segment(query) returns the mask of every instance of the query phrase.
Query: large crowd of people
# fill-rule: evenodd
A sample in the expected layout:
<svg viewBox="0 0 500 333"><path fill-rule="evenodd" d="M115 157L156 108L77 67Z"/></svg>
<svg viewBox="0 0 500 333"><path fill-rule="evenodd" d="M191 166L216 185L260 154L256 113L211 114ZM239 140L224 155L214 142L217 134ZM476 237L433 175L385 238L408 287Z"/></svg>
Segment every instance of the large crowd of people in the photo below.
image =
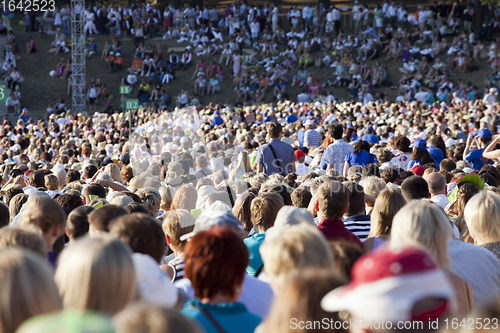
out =
<svg viewBox="0 0 500 333"><path fill-rule="evenodd" d="M94 81L88 85L89 109L85 114L72 114L61 99L44 118L36 120L24 108L15 124L5 117L0 132L0 333L29 332L210 332L351 332L434 331L498 329L500 306L500 123L495 61L490 62L492 76L482 88L452 82L452 73L473 70L464 59L480 44L469 38L471 6L437 4L420 10L421 16L409 29L405 9L390 2L375 8L373 30L362 6L354 5L355 37L343 37L337 9L317 11L307 3L302 10L291 8L288 17L292 28L286 59L301 48L300 71L292 80L286 73L288 66L273 55L273 39L280 40L280 16L275 20L276 7L254 9L244 4L224 10L224 19L191 6L166 12L164 27L154 6L148 9L142 38L166 29L175 38L192 38L188 29L203 25L223 34L241 33L234 39L239 49L245 39L260 40L267 31L272 31L267 47L274 62L254 67L268 73L277 99L270 103L193 104L185 90L168 110L155 104L130 111L96 113L95 100L108 98L101 83ZM406 78L395 101L371 92L371 88L343 58L360 65L361 59L378 56L374 40L387 33L388 56L407 57L401 71ZM335 83L353 91L353 101L338 102L323 91L323 85L304 72L308 65L322 67L328 63L326 57L313 65L305 56L322 37L335 43L336 68L347 65ZM161 86L165 78L157 67L162 49L145 46L135 30L137 49L126 80L141 98L149 98L145 87L151 79L161 81L156 95L167 104ZM456 42L442 49L451 57L445 66L426 48L405 50L406 38L440 38L450 28L458 33ZM205 52L202 41L179 56L173 53L160 58L171 63L173 80L176 70L188 69L193 52ZM202 83L203 78L217 78L219 64L208 68L199 60L193 75L199 96L212 90ZM235 86L246 85L237 75L252 61L223 51L220 63L233 66ZM84 12L90 19L87 33L124 31L122 22L101 25L93 13ZM121 57L111 48L120 47L113 38L101 55L111 71L118 70L108 57ZM303 86L298 103L287 96L286 81ZM254 92L238 90L239 102L248 101ZM318 33L318 40L308 41L299 31ZM419 77L432 72L444 82ZM136 88L133 76L149 77ZM88 57L99 55L90 42ZM109 18L123 17L119 9ZM429 26L438 32L424 33ZM388 32L380 27L398 27ZM175 37L180 26L185 33ZM249 35L242 28L248 23Z"/></svg>

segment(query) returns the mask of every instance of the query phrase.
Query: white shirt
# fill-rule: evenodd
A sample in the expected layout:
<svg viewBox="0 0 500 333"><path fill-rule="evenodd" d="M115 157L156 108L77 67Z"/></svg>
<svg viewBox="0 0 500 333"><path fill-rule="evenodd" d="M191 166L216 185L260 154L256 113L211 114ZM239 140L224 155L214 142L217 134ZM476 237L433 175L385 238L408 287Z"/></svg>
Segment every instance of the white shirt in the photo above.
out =
<svg viewBox="0 0 500 333"><path fill-rule="evenodd" d="M334 8L331 13L333 16L333 20L336 21L340 20L340 11L336 8Z"/></svg>
<svg viewBox="0 0 500 333"><path fill-rule="evenodd" d="M279 13L279 11L277 7L275 6L272 11L272 21L278 21Z"/></svg>
<svg viewBox="0 0 500 333"><path fill-rule="evenodd" d="M430 200L430 201L435 203L439 206L444 210L450 202L449 201L446 195L442 194L437 194L439 195L432 196Z"/></svg>
<svg viewBox="0 0 500 333"><path fill-rule="evenodd" d="M260 30L260 24L257 22L255 21L250 23L250 28L252 33L258 33Z"/></svg>

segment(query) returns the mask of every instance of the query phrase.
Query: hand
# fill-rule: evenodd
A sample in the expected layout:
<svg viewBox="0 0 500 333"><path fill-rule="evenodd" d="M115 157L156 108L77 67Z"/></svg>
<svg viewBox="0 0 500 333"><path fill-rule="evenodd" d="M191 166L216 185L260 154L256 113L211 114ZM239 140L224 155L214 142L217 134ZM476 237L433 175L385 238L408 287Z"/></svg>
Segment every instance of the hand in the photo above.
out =
<svg viewBox="0 0 500 333"><path fill-rule="evenodd" d="M94 182L102 186L108 186L109 182L110 181L104 180L98 180Z"/></svg>

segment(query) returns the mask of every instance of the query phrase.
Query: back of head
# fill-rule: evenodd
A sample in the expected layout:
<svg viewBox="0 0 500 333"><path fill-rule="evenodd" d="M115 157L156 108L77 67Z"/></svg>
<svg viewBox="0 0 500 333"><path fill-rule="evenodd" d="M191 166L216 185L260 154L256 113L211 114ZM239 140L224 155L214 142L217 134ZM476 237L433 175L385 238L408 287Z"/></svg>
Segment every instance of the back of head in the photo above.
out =
<svg viewBox="0 0 500 333"><path fill-rule="evenodd" d="M398 213L401 208L405 206L406 202L399 190L391 189L387 189L380 194L377 198L371 215L371 224L369 237L386 235L390 233L394 216Z"/></svg>
<svg viewBox="0 0 500 333"><path fill-rule="evenodd" d="M282 128L281 124L277 123L272 123L268 125L268 132L270 137L273 138L279 138L282 132Z"/></svg>
<svg viewBox="0 0 500 333"><path fill-rule="evenodd" d="M54 200L58 202L67 214L69 214L75 209L79 207L84 205L83 201L79 195L73 194L63 194L65 195L60 195L56 196Z"/></svg>
<svg viewBox="0 0 500 333"><path fill-rule="evenodd" d="M277 215L279 211L284 205L282 197L278 194L273 192L269 192L267 193L261 193L252 201L251 206L251 211L252 215L251 217L252 223L256 229L261 231L265 231L274 225L275 220Z"/></svg>
<svg viewBox="0 0 500 333"><path fill-rule="evenodd" d="M464 214L464 218L470 234L476 244L481 245L489 243L494 243L500 241L500 197L496 194L490 191L482 191L478 194L473 196L469 201L465 207Z"/></svg>
<svg viewBox="0 0 500 333"><path fill-rule="evenodd" d="M180 332L187 333L200 333L199 329L192 322L175 310L162 307L147 303L134 303L123 310L114 317L114 325L118 333L135 333L139 332L150 333Z"/></svg>
<svg viewBox="0 0 500 333"><path fill-rule="evenodd" d="M440 164L440 170L444 170L445 171L450 172L456 169L456 162L451 159L443 159Z"/></svg>
<svg viewBox="0 0 500 333"><path fill-rule="evenodd" d="M264 325L264 332L270 332L291 333L295 331L293 323L307 323L320 322L325 318L336 318L335 314L324 311L320 306L321 300L328 292L343 285L345 281L342 281L332 270L324 268L308 268L296 275L286 284L281 292L275 298L271 312ZM332 320L328 323L335 327L341 327L340 322L333 325ZM345 332L341 329L336 331L341 332Z"/></svg>
<svg viewBox="0 0 500 333"><path fill-rule="evenodd" d="M26 320L31 317L62 310L62 303L57 288L53 280L51 271L47 264L46 260L31 252L18 248L6 248L0 250L0 293L2 296L2 306L0 310L0 332L15 332L18 327Z"/></svg>
<svg viewBox="0 0 500 333"><path fill-rule="evenodd" d="M435 204L428 201L420 200L415 200L410 202L397 213L394 218L391 233L391 239L390 243L391 247L398 248L410 246L415 246L423 248L427 250L434 256L441 267L446 269L450 267L450 262L448 254L448 242L453 234L452 228L449 219L441 208Z"/></svg>
<svg viewBox="0 0 500 333"><path fill-rule="evenodd" d="M232 210L233 214L241 221L246 231L250 231L253 227L251 219L251 203L256 196L256 195L250 192L251 191L246 191L239 196L236 200L235 204Z"/></svg>
<svg viewBox="0 0 500 333"><path fill-rule="evenodd" d="M327 267L332 267L333 262L331 253L326 240L319 230L313 226L303 223L284 229L279 233L273 233L271 237L267 237L260 248L260 252L264 263L265 271L271 278L273 287L282 287L287 280L297 273L308 267L322 268Z"/></svg>
<svg viewBox="0 0 500 333"><path fill-rule="evenodd" d="M30 197L28 201L25 205L18 220L18 225L21 227L26 227L33 226L40 230L44 234L48 233L52 228L58 226L62 233L66 224L66 214L59 204L57 202L46 195L40 195L38 196Z"/></svg>
<svg viewBox="0 0 500 333"><path fill-rule="evenodd" d="M418 176L410 176L404 180L401 186L401 191L406 201L409 202L412 200L429 199L429 190L427 182L422 177Z"/></svg>
<svg viewBox="0 0 500 333"><path fill-rule="evenodd" d="M274 226L278 228L282 227L286 227L303 223L307 223L314 226L314 217L307 209L290 206L283 206L277 214Z"/></svg>
<svg viewBox="0 0 500 333"><path fill-rule="evenodd" d="M33 232L17 228L3 227L5 228L0 228L0 249L11 247L19 247L33 252L40 255L44 261L47 257L47 246L42 236Z"/></svg>
<svg viewBox="0 0 500 333"><path fill-rule="evenodd" d="M162 225L162 228L165 235L169 236L171 243L175 246L181 247L182 250L185 245L187 240L181 241L181 236L189 233L193 231L196 220L192 214L186 210L179 209L166 212L164 216L164 221Z"/></svg>
<svg viewBox="0 0 500 333"><path fill-rule="evenodd" d="M427 182L430 194L434 195L440 193L445 194L446 192L446 181L445 177L441 174L436 172L432 172L434 173L428 174L425 178L426 182Z"/></svg>
<svg viewBox="0 0 500 333"><path fill-rule="evenodd" d="M123 207L112 205L105 205L98 208L93 211L88 215L89 227L89 232L92 237L95 232L109 232L109 223L114 219L127 214L127 211Z"/></svg>
<svg viewBox="0 0 500 333"><path fill-rule="evenodd" d="M136 296L137 282L130 248L121 241L110 235L101 235L95 238L84 237L65 249L61 254L54 279L59 288L60 293L63 299L64 307L74 309L78 311L96 311L111 315L120 311Z"/></svg>
<svg viewBox="0 0 500 333"><path fill-rule="evenodd" d="M88 234L89 228L88 216L95 208L88 206L80 206L75 209L68 215L67 222L66 231L68 236L71 241L78 239Z"/></svg>
<svg viewBox="0 0 500 333"><path fill-rule="evenodd" d="M318 188L317 193L318 207L318 211L323 219L334 220L341 220L348 206L349 195L349 191L342 183L335 181L331 181L324 183Z"/></svg>
<svg viewBox="0 0 500 333"><path fill-rule="evenodd" d="M310 191L307 187L303 186L300 186L294 190L291 195L291 199L293 204L293 206L300 208L307 208L312 198L312 195Z"/></svg>
<svg viewBox="0 0 500 333"><path fill-rule="evenodd" d="M161 200L161 196L158 190L152 187L146 187L139 189L136 193L141 200L143 206L147 209L150 216L156 218L157 215L160 208Z"/></svg>
<svg viewBox="0 0 500 333"><path fill-rule="evenodd" d="M343 135L343 128L341 124L335 123L337 124L331 124L328 129L328 133L336 140L341 139Z"/></svg>
<svg viewBox="0 0 500 333"><path fill-rule="evenodd" d="M140 253L149 255L159 263L165 251L165 237L160 224L158 221L147 215L142 213L134 213L132 214L128 214L112 221L109 229L111 234L115 236L130 246L135 253Z"/></svg>
<svg viewBox="0 0 500 333"><path fill-rule="evenodd" d="M20 193L16 195L10 200L9 209L10 220L12 221L20 211L23 206L27 201L29 196L23 193Z"/></svg>
<svg viewBox="0 0 500 333"><path fill-rule="evenodd" d="M384 180L376 176L372 176L364 178L363 178L359 184L363 186L364 193L371 195L377 198L379 194L380 193L386 189L387 189L387 186Z"/></svg>
<svg viewBox="0 0 500 333"><path fill-rule="evenodd" d="M352 268L355 263L363 254L363 249L358 245L351 242L341 241L332 241L328 243L333 257L334 265L336 269L336 274L342 278L347 281L352 281L351 272Z"/></svg>
<svg viewBox="0 0 500 333"><path fill-rule="evenodd" d="M349 191L349 207L348 211L346 215L348 216L361 215L365 215L365 195L364 191L363 186L353 182L344 182L343 184Z"/></svg>

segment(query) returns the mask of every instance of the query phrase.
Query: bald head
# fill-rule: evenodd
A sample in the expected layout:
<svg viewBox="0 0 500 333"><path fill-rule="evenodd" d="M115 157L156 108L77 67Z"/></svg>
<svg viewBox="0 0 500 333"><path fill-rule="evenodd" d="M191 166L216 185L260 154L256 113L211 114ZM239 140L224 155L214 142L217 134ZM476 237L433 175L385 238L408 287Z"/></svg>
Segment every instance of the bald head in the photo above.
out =
<svg viewBox="0 0 500 333"><path fill-rule="evenodd" d="M445 194L446 196L446 181L445 177L441 174L436 172L429 174L425 177L425 179L428 183L429 191L432 195Z"/></svg>
<svg viewBox="0 0 500 333"><path fill-rule="evenodd" d="M207 165L207 161L205 156L201 155L196 158L196 163L199 168L205 168Z"/></svg>

